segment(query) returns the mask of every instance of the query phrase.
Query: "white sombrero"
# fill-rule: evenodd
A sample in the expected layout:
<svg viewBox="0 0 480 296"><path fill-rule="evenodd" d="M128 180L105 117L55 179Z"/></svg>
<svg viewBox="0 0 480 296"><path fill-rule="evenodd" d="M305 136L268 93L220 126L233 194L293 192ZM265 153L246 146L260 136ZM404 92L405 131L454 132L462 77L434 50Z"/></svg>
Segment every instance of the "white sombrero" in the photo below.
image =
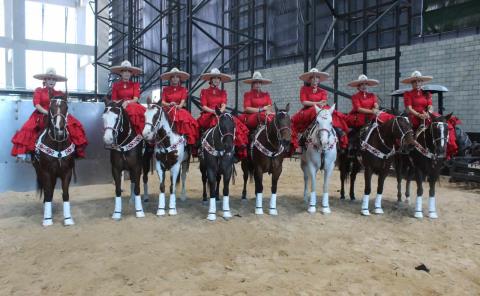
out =
<svg viewBox="0 0 480 296"><path fill-rule="evenodd" d="M121 72L126 71L130 71L134 76L139 75L142 71L140 68L132 66L132 64L127 60L126 60L122 62L120 66L113 66L110 68L111 72L116 74L121 75Z"/></svg>
<svg viewBox="0 0 480 296"><path fill-rule="evenodd" d="M309 72L306 72L299 76L299 79L304 81L306 82L310 82L310 79L315 76L320 78L320 82L328 79L330 75L329 74L325 72L321 72L317 69L316 68L312 68Z"/></svg>
<svg viewBox="0 0 480 296"><path fill-rule="evenodd" d="M189 79L190 75L187 72L181 71L177 68L175 67L168 72L164 73L160 75L161 80L170 80L173 76L177 76L179 77L181 81L185 81Z"/></svg>
<svg viewBox="0 0 480 296"><path fill-rule="evenodd" d="M359 79L355 80L354 80L348 83L347 85L351 87L357 87L362 84L366 84L369 86L377 86L379 83L379 81L374 79L369 79L366 75L362 74L357 78Z"/></svg>
<svg viewBox="0 0 480 296"><path fill-rule="evenodd" d="M228 75L220 72L218 68L213 68L209 73L205 73L200 76L201 79L207 81L208 81L212 78L218 77L219 79L220 77L221 82L228 82L232 80L231 76Z"/></svg>
<svg viewBox="0 0 480 296"><path fill-rule="evenodd" d="M434 78L431 76L424 76L418 71L414 71L409 78L406 78L400 81L405 84L410 84L414 81L418 81L427 82L432 80Z"/></svg>
<svg viewBox="0 0 480 296"><path fill-rule="evenodd" d="M37 74L33 76L36 79L42 80L51 79L62 82L67 81L67 78L63 76L59 75L56 74L56 70L53 68L47 68L46 72L42 74Z"/></svg>
<svg viewBox="0 0 480 296"><path fill-rule="evenodd" d="M261 73L257 71L256 70L253 74L252 78L244 80L243 82L247 84L252 84L255 82L259 82L262 84L271 84L272 82L271 80L263 78Z"/></svg>

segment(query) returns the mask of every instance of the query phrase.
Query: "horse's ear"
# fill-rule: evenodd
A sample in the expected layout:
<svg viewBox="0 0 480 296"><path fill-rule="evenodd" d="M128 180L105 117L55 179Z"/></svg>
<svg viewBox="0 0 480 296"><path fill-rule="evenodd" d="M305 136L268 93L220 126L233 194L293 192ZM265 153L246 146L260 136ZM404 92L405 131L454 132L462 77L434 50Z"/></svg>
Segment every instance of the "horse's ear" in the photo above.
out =
<svg viewBox="0 0 480 296"><path fill-rule="evenodd" d="M107 106L111 103L111 99L109 95L107 95L104 97L104 102L106 107Z"/></svg>
<svg viewBox="0 0 480 296"><path fill-rule="evenodd" d="M277 115L278 112L278 108L276 104L277 103L272 104L274 105L274 110Z"/></svg>
<svg viewBox="0 0 480 296"><path fill-rule="evenodd" d="M448 121L450 120L453 114L453 112L450 113L445 116L445 120Z"/></svg>
<svg viewBox="0 0 480 296"><path fill-rule="evenodd" d="M336 104L334 104L330 107L329 111L331 115L332 113L332 116L334 111L335 111Z"/></svg>
<svg viewBox="0 0 480 296"><path fill-rule="evenodd" d="M321 109L321 108L317 106L319 105L314 105L316 112L316 114L320 113Z"/></svg>
<svg viewBox="0 0 480 296"><path fill-rule="evenodd" d="M290 103L287 103L286 108L285 106L285 111L288 113L290 109Z"/></svg>
<svg viewBox="0 0 480 296"><path fill-rule="evenodd" d="M215 108L215 114L218 116L220 116L222 113L218 107L217 105Z"/></svg>
<svg viewBox="0 0 480 296"><path fill-rule="evenodd" d="M150 96L148 96L146 102L147 100L147 105L149 109L151 104L152 104L152 100Z"/></svg>

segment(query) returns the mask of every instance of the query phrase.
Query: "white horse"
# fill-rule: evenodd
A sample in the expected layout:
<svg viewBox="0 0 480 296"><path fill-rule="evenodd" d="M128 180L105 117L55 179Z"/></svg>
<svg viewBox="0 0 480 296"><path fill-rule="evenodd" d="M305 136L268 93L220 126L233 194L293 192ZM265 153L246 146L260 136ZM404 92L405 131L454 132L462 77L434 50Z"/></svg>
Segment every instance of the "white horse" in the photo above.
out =
<svg viewBox="0 0 480 296"><path fill-rule="evenodd" d="M152 103L148 99L148 107L145 113L145 127L143 131L143 137L148 141L155 141L155 149L156 169L160 182L160 189L157 216L164 216L166 204L165 201L165 174L168 169L171 173L171 180L170 193L169 208L168 215L177 215L176 204L176 184L179 176L182 170L182 163L188 160L189 155L186 151L186 140L182 135L178 134L172 130L172 125L169 121L166 114L160 104L160 102L156 103ZM184 192L185 182L186 168L182 175L182 192Z"/></svg>
<svg viewBox="0 0 480 296"><path fill-rule="evenodd" d="M302 154L301 161L301 165L304 175L304 200L308 203L307 189L308 191L308 180L311 179L311 185L310 200L308 204L308 213L315 213L317 201L316 192L316 175L319 169L324 169L324 178L322 204L322 213L327 214L331 213L329 205L329 198L328 191L329 179L334 168L337 155L337 139L335 131L332 124L332 115L336 105L334 105L329 109L321 109L315 105L315 108L317 113L315 126L310 131L306 138L306 149Z"/></svg>

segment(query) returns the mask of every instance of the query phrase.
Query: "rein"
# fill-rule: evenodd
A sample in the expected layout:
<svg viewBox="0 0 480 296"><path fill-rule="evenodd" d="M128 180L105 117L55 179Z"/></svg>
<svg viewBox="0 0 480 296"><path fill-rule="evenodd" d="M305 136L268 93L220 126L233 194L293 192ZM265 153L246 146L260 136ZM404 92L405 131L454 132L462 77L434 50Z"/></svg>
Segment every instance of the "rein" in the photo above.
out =
<svg viewBox="0 0 480 296"><path fill-rule="evenodd" d="M445 145L447 145L449 138L448 132L446 138L443 137L443 133L440 137L435 138L434 133L434 125L439 126L444 126L448 131L448 124L443 122L432 122L427 129L424 124L415 135L415 139L418 140L419 136L423 133L424 135L423 139L424 145L421 145L417 140L415 144L415 149L419 152L425 157L434 160L442 159L446 158L447 148L442 155L438 155L434 152L433 152L428 148L427 141L426 130L430 131L431 140L433 147L433 151L436 151L438 141L445 141Z"/></svg>
<svg viewBox="0 0 480 296"><path fill-rule="evenodd" d="M222 157L229 154L234 152L235 147L236 146L232 145L232 150L227 152L223 150L217 150L215 147L215 132L219 132L218 133L220 137L220 141L223 145L225 137L231 136L234 142L235 136L236 126L232 132L222 132L220 125L220 120L222 116L228 116L233 122L233 116L229 113L223 113L219 116L217 116L217 124L213 127L208 130L202 140L202 147L211 155L215 157ZM213 142L211 145L208 139L210 135Z"/></svg>
<svg viewBox="0 0 480 296"><path fill-rule="evenodd" d="M167 132L161 125L163 117L165 112L161 106L155 104L150 108L155 108L159 111L159 116L155 123L146 122L144 126L151 126L156 139L159 130L164 130L165 134L162 138L158 139L159 140L155 139L155 145L158 149L158 152L163 153L169 153L177 151L179 146L185 144L185 139L182 135L178 141L174 143L169 145L164 143L167 138L169 138L172 132L174 124L172 119L172 124L169 126L171 130ZM176 107L172 105L167 112L170 113L173 109L175 112L174 117L176 114Z"/></svg>
<svg viewBox="0 0 480 296"><path fill-rule="evenodd" d="M104 127L104 131L111 129L114 136L114 144L106 148L113 150L118 151L123 153L131 150L137 146L143 139L141 135L137 135L127 142L131 137L133 132L130 121L128 121L128 132L125 138L119 143L117 143L118 137L124 133L124 117L123 108L117 107L107 107L104 113L108 112L112 109L119 109L119 115L113 127Z"/></svg>
<svg viewBox="0 0 480 296"><path fill-rule="evenodd" d="M268 129L269 122L268 121L268 115L265 118L265 124L261 126L258 130L255 135L254 140L251 144L250 149L253 154L253 147L258 149L261 153L270 158L274 158L280 155L284 152L285 148L281 142L281 133L283 130L287 130L291 131L291 128L287 126L278 128L277 121L277 116L275 116L273 121L273 125L275 129L276 139L273 140L278 144L273 144L269 137L270 133ZM265 130L265 137L267 141L274 150L274 151L267 148L263 145L259 139L260 135ZM277 111L278 114L287 114L287 112L283 111Z"/></svg>

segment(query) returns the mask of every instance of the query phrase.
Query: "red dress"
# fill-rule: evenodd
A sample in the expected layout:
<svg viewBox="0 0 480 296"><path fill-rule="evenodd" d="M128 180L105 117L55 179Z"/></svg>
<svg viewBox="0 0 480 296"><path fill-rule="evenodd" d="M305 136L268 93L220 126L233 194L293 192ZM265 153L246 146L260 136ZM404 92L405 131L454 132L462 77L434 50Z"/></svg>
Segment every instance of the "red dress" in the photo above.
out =
<svg viewBox="0 0 480 296"><path fill-rule="evenodd" d="M19 131L18 130L12 139L13 147L10 153L14 156L30 153L34 151L36 142L39 135L46 127L47 115L41 113L37 110L35 110ZM82 124L72 115L68 113L67 122L67 129L69 133L71 141L76 145L76 152L78 157L85 157L85 153L84 150L88 143ZM50 103L49 92L48 88L37 88L34 93L33 98L33 106L39 104L48 111ZM64 92L53 90L53 96L63 96Z"/></svg>
<svg viewBox="0 0 480 296"><path fill-rule="evenodd" d="M357 110L360 108L373 109L376 103L378 103L376 95L372 93L359 91L352 96L352 109L346 118L347 123L349 127L356 128L360 128L366 124L368 120L373 120L376 116L373 114L368 114L362 113ZM394 118L396 116L383 112L379 114L379 121L384 122Z"/></svg>
<svg viewBox="0 0 480 296"><path fill-rule="evenodd" d="M132 100L134 97L139 98L140 96L140 84L135 82L130 81L126 82L122 81L117 81L112 86L112 90L111 99L114 101ZM143 131L145 124L145 114L146 108L138 103L130 103L125 109L126 113L127 113L137 135L141 135Z"/></svg>
<svg viewBox="0 0 480 296"><path fill-rule="evenodd" d="M427 107L432 105L432 98L431 93L420 90L412 90L404 93L404 107L410 106L417 112L421 113L427 110ZM455 124L455 120L448 121L449 136L449 140L447 146L447 154L448 158L458 153L458 146L456 143ZM414 115L410 113L409 118L412 124L413 129L417 129L422 122L422 120ZM424 123L428 125L431 121L427 119ZM432 113L436 116L438 116L441 114L436 113Z"/></svg>
<svg viewBox="0 0 480 296"><path fill-rule="evenodd" d="M244 96L244 113L246 108L250 107L258 109L263 107L272 105L272 101L268 92L264 92L256 90L252 90L245 93ZM258 126L259 122L265 122L266 116L266 110L261 112L249 113L245 113L239 116L239 117L246 125L249 129L254 129Z"/></svg>
<svg viewBox="0 0 480 296"><path fill-rule="evenodd" d="M187 144L194 145L198 139L199 135L199 126L197 122L187 110L182 108L178 110L175 106L170 107L166 106L165 105L164 110L168 115L171 122L172 121L174 125L174 128L179 134L186 135L187 139ZM162 102L180 104L182 100L186 101L188 96L186 88L181 86L165 86L162 91Z"/></svg>
<svg viewBox="0 0 480 296"><path fill-rule="evenodd" d="M295 133L300 133L304 132L316 117L316 110L314 106L307 107L305 106L295 114L292 118L292 126ZM320 88L315 88L311 86L303 86L300 91L300 102L309 101L314 102L327 101L327 92ZM341 129L344 131L344 135L339 139L341 149L348 147L348 126L345 119L346 116L342 113L335 110L332 117L333 121L333 126ZM330 106L326 105L323 109L330 109Z"/></svg>
<svg viewBox="0 0 480 296"><path fill-rule="evenodd" d="M201 105L214 109L216 107L220 108L222 104L227 104L227 94L225 90L222 90L212 86L202 90L200 95L200 99ZM247 154L248 135L249 131L245 124L236 117L234 117L235 123L236 124L235 137L236 154L239 159L245 158ZM217 124L217 117L214 113L206 112L202 112L200 116L197 120L200 127L205 130L206 129L213 127Z"/></svg>

